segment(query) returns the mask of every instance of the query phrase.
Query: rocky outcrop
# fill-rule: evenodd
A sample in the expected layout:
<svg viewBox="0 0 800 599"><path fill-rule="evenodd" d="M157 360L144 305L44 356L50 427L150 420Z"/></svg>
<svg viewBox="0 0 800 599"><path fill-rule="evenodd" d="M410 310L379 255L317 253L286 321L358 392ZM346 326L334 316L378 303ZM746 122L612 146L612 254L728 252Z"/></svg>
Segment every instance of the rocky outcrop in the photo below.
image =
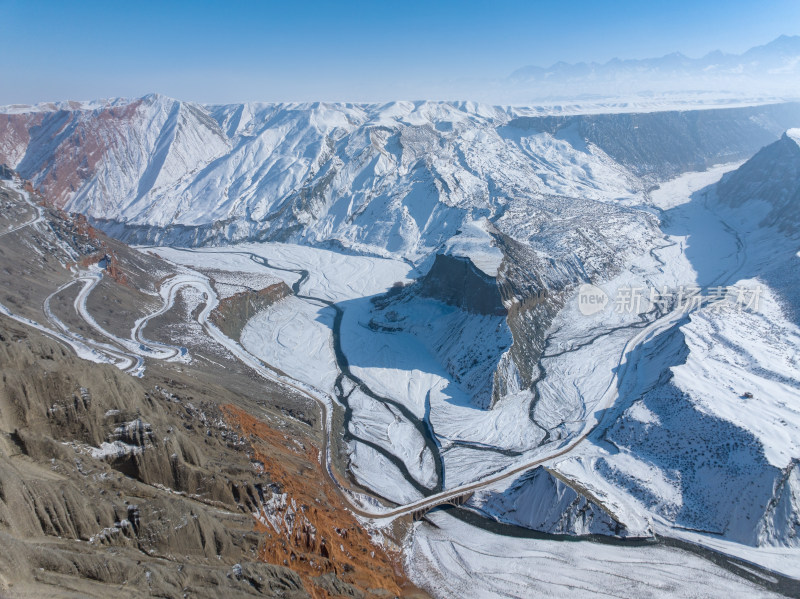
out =
<svg viewBox="0 0 800 599"><path fill-rule="evenodd" d="M569 282L560 273L546 278L548 271L531 250L524 245L503 234L497 234L496 242L506 256L498 280L498 285L508 308L507 323L514 341L495 375L492 404L496 403L501 397L518 389L532 388L539 374L538 362L546 345L546 332L564 302L563 292Z"/></svg>
<svg viewBox="0 0 800 599"><path fill-rule="evenodd" d="M794 458L783 470L781 474L775 478L772 496L767 503L765 511L758 524L756 531L757 538L756 545L763 546L800 547L800 459Z"/></svg>
<svg viewBox="0 0 800 599"><path fill-rule="evenodd" d="M139 579L156 594L178 595L198 583L197 596L213 596L211 589L222 584L241 596L256 595L247 585L228 582L229 565L257 552L260 542L247 511L240 508L233 492L234 486L253 485L250 463L231 431L214 423L215 407L196 398L198 408L180 397L143 388L141 383L113 369L78 360L56 343L4 321L0 325L0 358L4 366L0 394L0 534L5 550L0 558L0 591L13 593L43 584L71 588L81 596L108 596L108 586ZM262 571L263 585L295 590L295 597L307 596L297 576L287 568ZM165 563L178 557L187 573ZM104 548L115 547L113 558ZM195 581L189 579L192 570L198 575Z"/></svg>
<svg viewBox="0 0 800 599"><path fill-rule="evenodd" d="M505 395L532 387L539 373L537 364L546 343L545 332L564 301L562 292L566 285L555 278L547 280L540 276L545 270L530 249L495 230L495 242L505 257L496 277L489 276L467 257L447 254L437 254L428 273L407 287L397 286L382 296L373 299L374 307L369 327L386 332L406 331L418 336L453 378L472 398L474 405L488 410ZM420 303L431 299L457 309L444 315L426 308Z"/></svg>
<svg viewBox="0 0 800 599"><path fill-rule="evenodd" d="M261 489L260 508L254 514L258 522L257 530L266 538L259 555L263 561L291 566L314 590L323 589L334 596L360 597L407 596L419 593L395 571L399 568L398 557L377 547L368 533L348 510L337 492L326 484L318 449L310 444L296 442L234 406L225 406L223 410L226 421L249 442L253 457L273 482Z"/></svg>
<svg viewBox="0 0 800 599"><path fill-rule="evenodd" d="M487 275L478 269L469 258L441 254L437 254L430 270L419 282L419 290L420 294L473 313L488 315L505 315L507 311L503 303L496 279Z"/></svg>
<svg viewBox="0 0 800 599"><path fill-rule="evenodd" d="M227 336L239 342L241 333L247 323L254 315L293 293L285 282L281 281L258 291L247 290L221 300L210 316L211 321Z"/></svg>

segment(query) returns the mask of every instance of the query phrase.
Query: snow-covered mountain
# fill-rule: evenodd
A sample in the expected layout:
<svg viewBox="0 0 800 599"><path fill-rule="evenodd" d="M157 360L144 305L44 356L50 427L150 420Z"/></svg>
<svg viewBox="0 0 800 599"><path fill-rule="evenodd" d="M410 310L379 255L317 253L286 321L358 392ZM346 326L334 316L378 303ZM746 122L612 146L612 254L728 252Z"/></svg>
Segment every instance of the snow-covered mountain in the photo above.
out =
<svg viewBox="0 0 800 599"><path fill-rule="evenodd" d="M764 216L757 224L759 228L776 227L782 232L788 234L800 234L800 213L797 208L800 203L800 129L790 129L776 142L764 148L745 164L727 177L718 186L719 199L726 205L739 210L747 211L752 217L758 214Z"/></svg>
<svg viewBox="0 0 800 599"><path fill-rule="evenodd" d="M84 213L118 238L136 242L195 245L243 241L286 241L408 260L429 274L412 287L382 302L369 317L371 325L416 334L476 406L486 408L535 384L548 327L566 300L565 292L580 282L607 280L656 244L661 232L648 204L648 190L659 181L715 163L744 159L800 121L800 104L779 104L744 108L632 114L537 116L530 111L462 103L402 102L383 105L279 105L259 104L204 106L152 95L137 100L8 108L0 118L0 160L13 165L64 209ZM456 308L446 319L432 303L443 302ZM486 343L468 344L476 336Z"/></svg>
<svg viewBox="0 0 800 599"><path fill-rule="evenodd" d="M462 103L401 102L384 105L263 105L203 106L154 95L131 101L7 108L0 118L0 160L19 170L62 207L84 213L121 238L139 241L163 241L189 244L250 239L338 244L360 252L400 254L414 261L431 253L453 236L465 220L502 219L520 208L533 216L561 209L561 198L576 198L595 209L616 214L620 205L639 202L653 181L712 163L745 158L799 121L800 105L790 104L724 110L560 117L534 117L528 111Z"/></svg>

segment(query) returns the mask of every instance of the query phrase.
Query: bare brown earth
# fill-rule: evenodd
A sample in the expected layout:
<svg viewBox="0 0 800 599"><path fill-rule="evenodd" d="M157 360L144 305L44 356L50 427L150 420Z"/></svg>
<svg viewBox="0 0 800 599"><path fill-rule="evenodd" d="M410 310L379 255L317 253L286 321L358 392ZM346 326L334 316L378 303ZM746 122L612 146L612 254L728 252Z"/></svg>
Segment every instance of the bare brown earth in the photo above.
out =
<svg viewBox="0 0 800 599"><path fill-rule="evenodd" d="M202 335L193 319L199 300L181 292L174 308L147 325L148 338L187 345L193 359L190 364L148 361L144 377L138 380L111 366L80 360L65 345L27 326L0 315L0 597L371 597L426 596L407 581L397 556L375 541L344 506L343 500L321 471L319 411L313 403L262 379ZM172 265L119 244L65 214L48 208L47 222L0 237L0 301L17 313L46 324L41 302L70 278L64 246L69 246L81 264L113 252L115 276L107 276L93 291L87 306L100 324L121 337L139 317L155 309L158 283L176 271ZM73 286L52 300L52 310L82 334L102 340L70 310L78 286ZM20 207L20 218L31 215Z"/></svg>
<svg viewBox="0 0 800 599"><path fill-rule="evenodd" d="M65 152L58 158L59 166L38 181L38 187L56 205L62 208L70 193L80 188L83 183L95 175L98 166L106 155L117 151L124 145L129 129L125 126L135 116L142 100L138 100L123 106L108 106L97 113L95 119L82 119L81 113L73 110L61 111L48 115L43 112L36 112L20 114L8 114L0 116L0 163L12 165L17 164L23 156L33 127L44 126L53 138L60 138Z"/></svg>
<svg viewBox="0 0 800 599"><path fill-rule="evenodd" d="M78 359L58 343L0 317L0 360L4 374L0 391L0 540L0 593L24 597L122 596L213 597L223 588L233 596L275 595L281 590L294 597L308 597L298 576L288 568L258 565L261 537L253 525L254 493L239 492L258 484L243 442L227 428L211 395L185 385L178 394L130 377L109 366L97 365ZM121 449L106 456L91 450L116 441ZM242 576L235 575L233 565L242 564Z"/></svg>
<svg viewBox="0 0 800 599"><path fill-rule="evenodd" d="M403 575L399 556L377 549L369 535L345 506L341 496L327 483L322 469L319 448L275 430L234 405L222 406L225 421L249 441L255 459L272 481L270 489L279 496L285 494L286 500L275 512L277 527L270 522L259 522L257 529L264 534L265 540L260 549L259 558L267 563L288 565L298 572L314 597L323 598L339 594L350 595L353 589L366 590L368 596L395 596L422 595Z"/></svg>

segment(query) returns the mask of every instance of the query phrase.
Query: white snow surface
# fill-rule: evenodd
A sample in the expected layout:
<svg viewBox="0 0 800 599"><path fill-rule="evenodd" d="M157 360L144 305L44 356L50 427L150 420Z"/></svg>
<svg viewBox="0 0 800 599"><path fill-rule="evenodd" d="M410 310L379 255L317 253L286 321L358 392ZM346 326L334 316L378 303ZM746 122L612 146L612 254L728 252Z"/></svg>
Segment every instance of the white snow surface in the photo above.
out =
<svg viewBox="0 0 800 599"><path fill-rule="evenodd" d="M791 459L800 456L800 328L786 320L774 296L767 287L759 303L759 311L754 313L729 309L718 313L705 309L693 316L690 323L681 327L689 352L686 362L672 369L675 385L696 399L699 409L736 424L739 428L750 431L762 444L765 456L774 467L785 468ZM743 397L745 393L752 393L752 398Z"/></svg>
<svg viewBox="0 0 800 599"><path fill-rule="evenodd" d="M444 253L450 255L469 258L476 267L491 277L496 277L503 258L502 252L496 247L492 245L493 240L486 227L490 225L486 219L475 221L465 222L458 234L450 238L445 244Z"/></svg>
<svg viewBox="0 0 800 599"><path fill-rule="evenodd" d="M335 302L382 293L396 282L408 282L409 267L403 260L351 255L324 249L285 243L247 243L211 248L200 248L189 251L185 249L166 247L151 248L159 255L176 263L201 269L214 269L238 272L269 273L279 280L283 280L290 286L300 278L299 274L281 269L309 270L309 276L300 289L300 294ZM262 266L248 258L248 252L265 258L277 268L273 269Z"/></svg>
<svg viewBox="0 0 800 599"><path fill-rule="evenodd" d="M366 488L374 490L383 497L400 504L409 503L423 496L409 483L405 480L399 469L387 458L375 449L358 441L353 441L348 444L351 462L350 468L357 482Z"/></svg>
<svg viewBox="0 0 800 599"><path fill-rule="evenodd" d="M475 479L510 463L513 458L460 445L469 444L486 449L497 448L521 452L535 447L543 434L527 416L531 395L525 391L510 395L503 399L502 405L490 410L476 408L470 396L443 367L426 342L435 343L437 339L460 338L450 319L460 311L434 300L414 302L409 309L409 315L421 330L416 334L404 331L374 331L367 327L371 314L371 304L367 301L354 302L345 310L341 332L342 347L349 361L351 370L377 394L399 401L420 419L429 413L429 421L442 447L445 464L445 487L451 487ZM481 349L498 342L494 330L486 330L484 319L476 318L473 322L475 328L463 334L464 342L469 339L478 356Z"/></svg>
<svg viewBox="0 0 800 599"><path fill-rule="evenodd" d="M773 231L757 231L753 237L753 212L763 212L759 203L745 208L740 216L708 201L714 192L693 193L720 175L693 173L666 184L652 196L655 204L666 210L663 230L668 233L661 248L633 263L629 271L601 285L612 299L621 286L733 285L762 290L757 310L719 309L709 306L695 311L674 330L643 346L623 377L620 402L605 416L602 429L554 465L558 472L589 490L635 534L659 533L686 538L793 576L800 575L796 523L798 486L796 461L800 451L800 339L798 326L789 320L776 293L761 279L738 278L743 274L791 262L796 243ZM571 408L579 421L602 388L603 373L609 373L628 333L616 330L581 349L544 361L549 375L539 387L541 416ZM635 321L633 315L615 314L611 306L596 317L582 317L571 301L553 325L553 345L566 349L597 332Z"/></svg>
<svg viewBox="0 0 800 599"><path fill-rule="evenodd" d="M131 455L137 455L142 453L142 447L131 445L118 440L111 442L103 442L99 448L91 448L91 454L94 459L103 459L107 458L118 459Z"/></svg>
<svg viewBox="0 0 800 599"><path fill-rule="evenodd" d="M693 193L719 181L722 175L741 166L742 162L736 162L714 166L704 171L690 172L670 180L661 183L658 188L650 192L651 201L656 207L667 210L689 202Z"/></svg>
<svg viewBox="0 0 800 599"><path fill-rule="evenodd" d="M260 359L284 372L291 377L333 394L338 371L332 345L331 334L334 314L332 309L294 296L288 296L250 319L241 334L241 343L245 349Z"/></svg>
<svg viewBox="0 0 800 599"><path fill-rule="evenodd" d="M779 597L704 559L687 552L656 546L625 547L587 542L571 542L517 538L497 535L462 522L442 512L432 512L428 516L436 525L417 524L408 547L407 568L411 579L437 597L453 597L483 599L520 599L530 597L547 597L571 599L593 598L601 596L638 598L711 597L726 599L733 597Z"/></svg>
<svg viewBox="0 0 800 599"><path fill-rule="evenodd" d="M350 395L349 404L353 411L353 417L350 423L350 429L355 436L389 449L391 453L402 460L415 480L424 486L429 487L435 483L435 468L431 452L425 445L424 439L414 426L402 417L396 408L379 402L355 388ZM364 468L355 455L351 458L357 465Z"/></svg>

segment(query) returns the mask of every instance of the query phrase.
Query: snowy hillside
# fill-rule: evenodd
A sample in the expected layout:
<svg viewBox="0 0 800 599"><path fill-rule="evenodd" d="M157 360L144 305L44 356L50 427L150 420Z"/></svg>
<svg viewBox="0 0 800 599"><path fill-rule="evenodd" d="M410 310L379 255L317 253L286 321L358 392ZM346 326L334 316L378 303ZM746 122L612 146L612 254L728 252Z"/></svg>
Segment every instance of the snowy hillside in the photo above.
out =
<svg viewBox="0 0 800 599"><path fill-rule="evenodd" d="M796 224L800 155L792 132L757 153L751 160L724 176L719 183L696 191L684 203L672 203L667 196L682 185L667 186L664 194L654 194L668 244L658 251L660 272L648 275L655 286L693 280L704 289L727 288L732 295L694 311L628 356L627 382L620 386L620 401L604 415L603 423L591 435L592 442L556 464L556 470L603 500L629 528L645 535L652 530L701 543L797 575L794 549L798 547L800 512L797 462L800 433L800 338L797 298L800 242ZM574 358L570 364L548 366L551 370L570 368L579 373L585 369ZM502 504L493 498L485 509L498 509ZM743 288L751 304L738 303ZM634 266L630 274L637 278L643 273ZM562 377L558 373L549 384L558 384Z"/></svg>
<svg viewBox="0 0 800 599"><path fill-rule="evenodd" d="M718 190L721 201L728 205L741 211L748 211L752 217L758 214L764 219L758 223L758 227L776 227L786 234L800 234L800 214L797 209L800 197L800 129L790 129L780 140L762 149L743 166L720 183Z"/></svg>

